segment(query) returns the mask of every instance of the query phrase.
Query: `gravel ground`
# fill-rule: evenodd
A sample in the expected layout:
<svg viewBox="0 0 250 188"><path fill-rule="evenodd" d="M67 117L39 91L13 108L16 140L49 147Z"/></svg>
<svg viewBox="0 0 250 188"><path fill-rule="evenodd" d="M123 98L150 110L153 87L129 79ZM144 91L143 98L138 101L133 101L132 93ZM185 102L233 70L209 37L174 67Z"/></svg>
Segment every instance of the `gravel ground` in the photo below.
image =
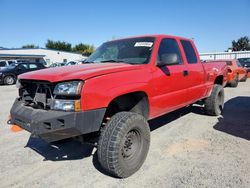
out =
<svg viewBox="0 0 250 188"><path fill-rule="evenodd" d="M197 106L186 108L150 121L151 129L151 144L148 156L142 168L134 175L126 179L117 179L109 176L104 173L98 164L95 149L87 145L83 145L74 140L70 140L54 145L50 145L39 139L30 138L30 134L25 131L14 133L10 131L10 127L6 123L8 113L17 93L15 86L0 86L0 187L43 187L110 187L181 187L241 187L250 188L250 79L247 82L239 84L238 88L225 88L226 99L224 115L216 118L204 115L202 109Z"/></svg>

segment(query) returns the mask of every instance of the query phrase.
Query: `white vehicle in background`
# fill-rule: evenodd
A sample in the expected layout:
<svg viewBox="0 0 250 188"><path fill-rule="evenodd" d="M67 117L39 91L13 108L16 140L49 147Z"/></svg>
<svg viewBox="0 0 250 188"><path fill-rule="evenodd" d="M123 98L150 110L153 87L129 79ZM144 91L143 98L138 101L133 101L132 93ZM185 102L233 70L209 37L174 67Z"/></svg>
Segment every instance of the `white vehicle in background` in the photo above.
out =
<svg viewBox="0 0 250 188"><path fill-rule="evenodd" d="M17 60L0 60L0 71L3 67L4 68L14 63L28 62L26 61L28 60L24 60L21 59Z"/></svg>

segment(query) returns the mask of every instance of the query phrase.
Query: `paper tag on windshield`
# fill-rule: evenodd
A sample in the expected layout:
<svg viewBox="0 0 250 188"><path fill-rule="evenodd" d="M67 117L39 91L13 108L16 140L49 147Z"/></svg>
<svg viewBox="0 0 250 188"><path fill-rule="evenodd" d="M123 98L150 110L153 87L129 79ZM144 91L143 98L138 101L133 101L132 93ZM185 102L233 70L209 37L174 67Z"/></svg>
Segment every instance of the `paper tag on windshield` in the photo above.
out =
<svg viewBox="0 0 250 188"><path fill-rule="evenodd" d="M136 42L134 46L135 47L152 47L153 43L154 42Z"/></svg>

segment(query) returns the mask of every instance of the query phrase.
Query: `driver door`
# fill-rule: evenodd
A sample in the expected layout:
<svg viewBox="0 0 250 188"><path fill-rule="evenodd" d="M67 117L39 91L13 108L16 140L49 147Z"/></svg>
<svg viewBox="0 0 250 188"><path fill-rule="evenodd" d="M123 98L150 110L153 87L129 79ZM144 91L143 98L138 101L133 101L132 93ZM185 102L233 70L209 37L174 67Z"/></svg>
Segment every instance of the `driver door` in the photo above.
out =
<svg viewBox="0 0 250 188"><path fill-rule="evenodd" d="M157 67L154 73L154 83L153 85L156 93L155 100L155 104L159 113L162 114L172 111L186 104L188 98L187 97L188 77L186 64L184 64L182 56L179 47L178 43L175 39L169 38L165 38L167 39L162 39L158 52L158 56L157 61L161 60L161 57L168 54L176 54L178 57L178 64L165 65L160 67Z"/></svg>

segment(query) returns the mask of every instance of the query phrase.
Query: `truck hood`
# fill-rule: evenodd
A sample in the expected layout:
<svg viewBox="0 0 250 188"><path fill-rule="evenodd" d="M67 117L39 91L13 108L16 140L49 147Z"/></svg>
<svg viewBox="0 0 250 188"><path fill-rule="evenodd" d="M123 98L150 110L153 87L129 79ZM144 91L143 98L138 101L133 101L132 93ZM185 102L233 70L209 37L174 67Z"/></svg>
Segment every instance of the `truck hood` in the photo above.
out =
<svg viewBox="0 0 250 188"><path fill-rule="evenodd" d="M85 80L94 77L107 74L113 73L138 69L142 66L140 65L134 65L119 63L97 63L95 64L85 64L69 66L50 68L45 69L31 72L23 74L18 77L19 79L38 80L43 80L53 82L57 82L69 80Z"/></svg>

